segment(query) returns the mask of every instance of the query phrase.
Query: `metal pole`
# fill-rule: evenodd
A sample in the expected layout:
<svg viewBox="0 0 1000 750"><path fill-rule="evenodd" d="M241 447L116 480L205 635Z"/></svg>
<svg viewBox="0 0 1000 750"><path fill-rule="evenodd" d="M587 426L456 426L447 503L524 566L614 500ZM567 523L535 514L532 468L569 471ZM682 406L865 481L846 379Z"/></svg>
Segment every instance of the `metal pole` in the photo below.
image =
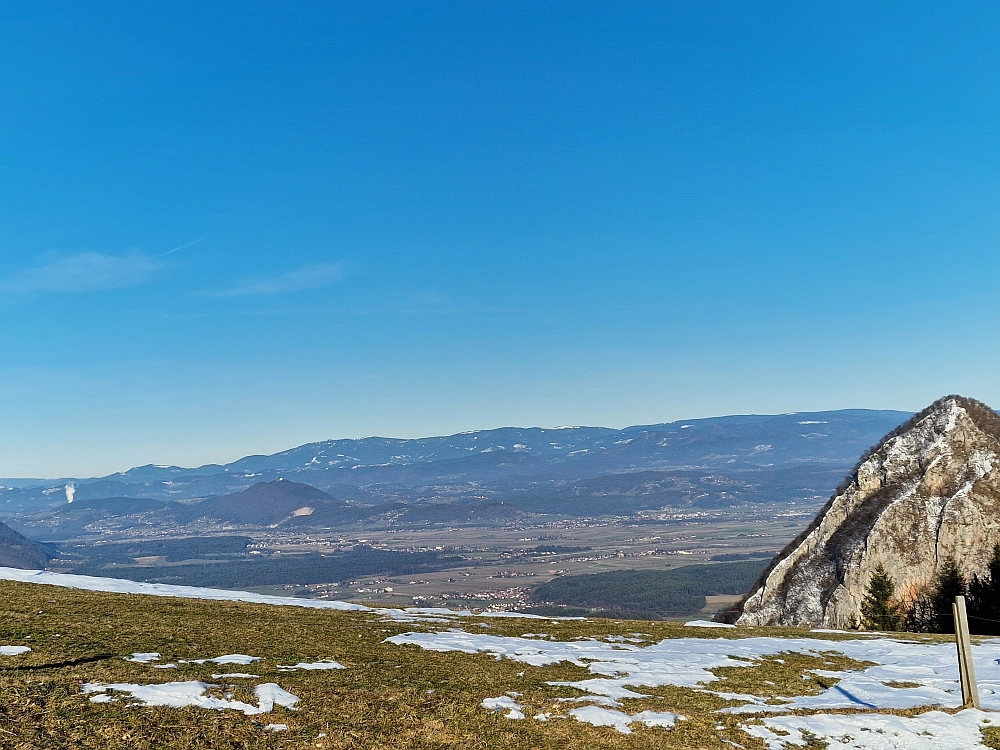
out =
<svg viewBox="0 0 1000 750"><path fill-rule="evenodd" d="M965 600L964 596L957 596L952 608L955 627L956 644L958 649L960 680L963 702L963 706L972 706L978 709L980 705L977 683L972 655Z"/></svg>

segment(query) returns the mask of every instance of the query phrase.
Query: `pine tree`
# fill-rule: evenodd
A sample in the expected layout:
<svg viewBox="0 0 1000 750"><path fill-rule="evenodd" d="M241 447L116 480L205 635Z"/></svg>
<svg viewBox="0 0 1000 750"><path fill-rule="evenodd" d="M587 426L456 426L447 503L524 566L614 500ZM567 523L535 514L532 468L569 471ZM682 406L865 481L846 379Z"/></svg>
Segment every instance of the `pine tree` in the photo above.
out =
<svg viewBox="0 0 1000 750"><path fill-rule="evenodd" d="M867 591L861 606L861 623L863 628L870 630L898 631L902 628L903 620L903 614L898 603L894 601L895 585L892 579L880 563L873 572L868 584Z"/></svg>
<svg viewBox="0 0 1000 750"><path fill-rule="evenodd" d="M943 563L936 576L931 598L936 625L935 632L946 633L954 633L954 623L952 607L956 597L967 593L966 582L962 571L958 563L954 558L949 556Z"/></svg>
<svg viewBox="0 0 1000 750"><path fill-rule="evenodd" d="M975 574L969 584L969 607L970 629L974 634L989 635L1000 635L1000 543L994 547L992 558L985 573Z"/></svg>

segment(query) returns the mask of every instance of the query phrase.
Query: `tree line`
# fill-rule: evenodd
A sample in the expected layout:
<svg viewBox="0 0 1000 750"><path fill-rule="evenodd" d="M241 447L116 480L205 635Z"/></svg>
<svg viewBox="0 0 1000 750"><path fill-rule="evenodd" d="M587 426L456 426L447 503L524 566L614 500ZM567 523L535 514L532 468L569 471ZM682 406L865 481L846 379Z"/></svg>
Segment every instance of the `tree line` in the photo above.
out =
<svg viewBox="0 0 1000 750"><path fill-rule="evenodd" d="M895 583L880 563L870 577L862 604L860 622L850 623L864 629L875 630L944 633L955 632L951 606L958 595L966 597L970 631L979 635L1000 635L1000 543L994 547L992 557L985 571L969 575L953 557L946 558L931 582L918 592L912 600L904 601L897 598Z"/></svg>

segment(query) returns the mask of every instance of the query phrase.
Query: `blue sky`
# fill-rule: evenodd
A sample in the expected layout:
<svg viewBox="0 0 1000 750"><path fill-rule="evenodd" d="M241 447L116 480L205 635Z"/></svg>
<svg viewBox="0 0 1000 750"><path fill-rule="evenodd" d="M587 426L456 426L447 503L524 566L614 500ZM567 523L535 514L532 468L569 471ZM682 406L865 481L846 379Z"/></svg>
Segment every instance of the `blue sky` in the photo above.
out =
<svg viewBox="0 0 1000 750"><path fill-rule="evenodd" d="M0 476L91 476L150 462L190 465L282 449L313 440L379 434L409 437L507 425L634 424L722 414L855 407L914 409L954 391L1000 405L997 340L1000 208L1000 69L997 9L989 4L613 3L56 3L6 4L0 16Z"/></svg>

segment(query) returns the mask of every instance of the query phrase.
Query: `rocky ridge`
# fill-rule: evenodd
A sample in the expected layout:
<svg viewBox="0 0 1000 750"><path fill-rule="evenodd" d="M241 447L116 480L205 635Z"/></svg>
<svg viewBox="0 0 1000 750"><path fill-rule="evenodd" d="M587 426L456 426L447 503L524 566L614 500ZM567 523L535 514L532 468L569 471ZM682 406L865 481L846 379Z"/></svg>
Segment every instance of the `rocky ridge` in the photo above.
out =
<svg viewBox="0 0 1000 750"><path fill-rule="evenodd" d="M857 620L870 575L879 563L890 574L902 599L911 599L930 581L946 558L955 557L969 573L984 569L1000 534L1000 417L987 405L958 395L942 398L886 436L877 446L868 452L810 526L777 556L743 601L718 618L742 625L769 625L842 627Z"/></svg>

